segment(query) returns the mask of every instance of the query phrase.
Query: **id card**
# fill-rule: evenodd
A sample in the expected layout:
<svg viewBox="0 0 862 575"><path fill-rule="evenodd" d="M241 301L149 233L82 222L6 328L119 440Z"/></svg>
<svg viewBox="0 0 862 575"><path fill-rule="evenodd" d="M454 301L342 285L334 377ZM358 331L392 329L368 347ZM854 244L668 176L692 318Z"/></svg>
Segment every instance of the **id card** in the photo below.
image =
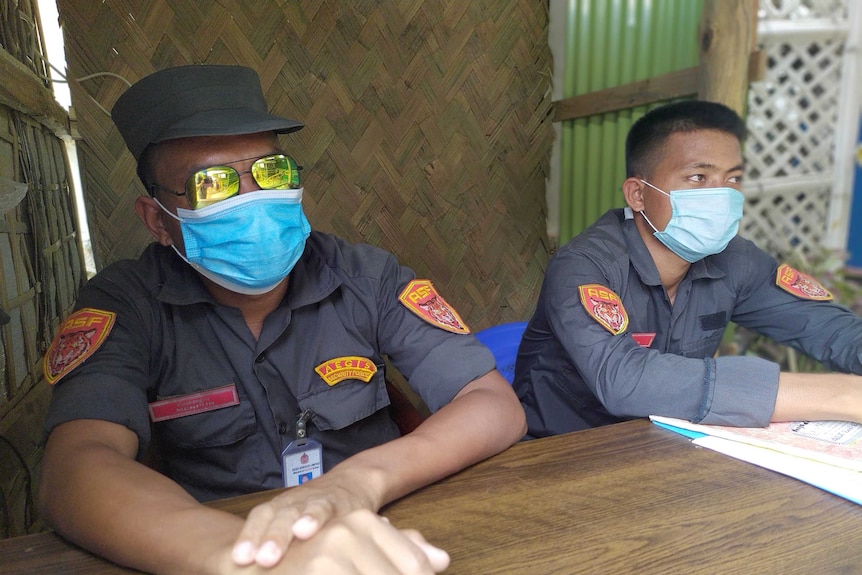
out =
<svg viewBox="0 0 862 575"><path fill-rule="evenodd" d="M323 474L322 449L321 443L313 439L291 442L282 453L284 486L289 487L298 486Z"/></svg>

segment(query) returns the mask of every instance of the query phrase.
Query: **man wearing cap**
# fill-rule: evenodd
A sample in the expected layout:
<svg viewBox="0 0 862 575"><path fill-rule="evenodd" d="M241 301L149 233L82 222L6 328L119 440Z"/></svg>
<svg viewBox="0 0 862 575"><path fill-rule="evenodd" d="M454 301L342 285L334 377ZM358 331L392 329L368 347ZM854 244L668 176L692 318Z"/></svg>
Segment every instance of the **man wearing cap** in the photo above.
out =
<svg viewBox="0 0 862 575"><path fill-rule="evenodd" d="M75 312L62 324L44 360L45 378L56 387L45 426L48 434L40 488L40 507L46 520L67 538L112 560L151 572L225 572L382 573L433 573L444 569L449 559L414 533L399 531L374 514L382 505L508 447L525 433L524 413L512 389L494 368L494 360L428 280L417 279L390 254L366 245L351 245L334 236L311 230L301 208L302 192L296 162L281 149L276 134L300 130L302 123L268 114L256 73L246 67L196 65L166 69L142 79L119 98L111 114L138 166L138 174L150 194L136 199L135 211L156 239L136 261L118 261L97 274L80 292ZM388 412L384 356L403 374L433 414L403 438ZM199 502L284 486L293 487L253 510L246 521L206 507ZM151 468L140 463L153 450L160 456Z"/></svg>

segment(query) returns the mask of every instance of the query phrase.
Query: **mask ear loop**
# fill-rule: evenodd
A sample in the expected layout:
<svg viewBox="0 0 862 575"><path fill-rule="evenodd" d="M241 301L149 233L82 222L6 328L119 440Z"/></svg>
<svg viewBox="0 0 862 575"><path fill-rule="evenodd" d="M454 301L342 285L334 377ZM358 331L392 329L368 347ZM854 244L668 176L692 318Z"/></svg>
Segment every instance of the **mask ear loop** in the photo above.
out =
<svg viewBox="0 0 862 575"><path fill-rule="evenodd" d="M152 197L153 201L160 207L163 212L172 218L178 221L182 222L182 221L177 215L173 214L165 207L161 203L161 202L154 197Z"/></svg>
<svg viewBox="0 0 862 575"><path fill-rule="evenodd" d="M660 233L657 229L651 222L645 213L645 210L641 210L639 213L643 216L644 219L648 224L654 231L656 233ZM652 188L669 197L670 195L659 188L642 179L638 178L642 183Z"/></svg>
<svg viewBox="0 0 862 575"><path fill-rule="evenodd" d="M655 233L659 233L659 232L656 227L652 224L648 217L646 216L645 211L641 210L643 211L638 212L643 216L644 219L648 224L654 231Z"/></svg>
<svg viewBox="0 0 862 575"><path fill-rule="evenodd" d="M671 197L671 195L663 190L651 184L645 180L639 178L639 182L640 181L644 184L669 197Z"/></svg>
<svg viewBox="0 0 862 575"><path fill-rule="evenodd" d="M196 264L189 261L178 249L173 242L170 246L179 257L186 263L203 275L218 283L217 279L220 279L207 272L209 271ZM173 214L154 197L153 198L154 202L161 208L163 212L172 218L182 223L182 219L177 216L178 215Z"/></svg>

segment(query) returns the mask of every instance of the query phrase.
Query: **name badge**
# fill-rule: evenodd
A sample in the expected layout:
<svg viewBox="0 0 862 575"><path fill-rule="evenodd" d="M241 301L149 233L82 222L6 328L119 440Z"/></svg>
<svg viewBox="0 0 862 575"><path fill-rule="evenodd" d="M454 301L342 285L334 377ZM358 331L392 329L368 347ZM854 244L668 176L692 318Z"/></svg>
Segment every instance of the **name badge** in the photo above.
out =
<svg viewBox="0 0 862 575"><path fill-rule="evenodd" d="M148 405L151 421L154 423L215 410L240 404L235 384L231 384L222 387L154 402Z"/></svg>
<svg viewBox="0 0 862 575"><path fill-rule="evenodd" d="M290 443L284 450L282 455L283 461L283 475L285 487L291 487L300 485L322 475L323 471L322 452L322 445L314 439L306 439L301 446L297 440Z"/></svg>
<svg viewBox="0 0 862 575"><path fill-rule="evenodd" d="M322 475L323 473L322 446L318 441L308 438L306 426L311 416L311 411L307 408L298 416L296 424L296 439L287 446L282 452L283 474L284 487L292 487L300 485Z"/></svg>

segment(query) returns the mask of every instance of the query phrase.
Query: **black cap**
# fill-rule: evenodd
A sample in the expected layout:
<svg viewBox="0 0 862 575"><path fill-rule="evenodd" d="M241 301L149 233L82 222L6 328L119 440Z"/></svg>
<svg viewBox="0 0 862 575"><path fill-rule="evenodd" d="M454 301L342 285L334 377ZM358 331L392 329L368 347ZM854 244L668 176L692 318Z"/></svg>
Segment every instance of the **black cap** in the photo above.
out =
<svg viewBox="0 0 862 575"><path fill-rule="evenodd" d="M137 160L148 145L176 138L217 135L239 135L270 131L285 133L301 129L305 125L298 121L271 115L268 111L257 73L249 67L222 65L187 65L158 71L138 81L119 97L112 110L111 115L130 151Z"/></svg>

